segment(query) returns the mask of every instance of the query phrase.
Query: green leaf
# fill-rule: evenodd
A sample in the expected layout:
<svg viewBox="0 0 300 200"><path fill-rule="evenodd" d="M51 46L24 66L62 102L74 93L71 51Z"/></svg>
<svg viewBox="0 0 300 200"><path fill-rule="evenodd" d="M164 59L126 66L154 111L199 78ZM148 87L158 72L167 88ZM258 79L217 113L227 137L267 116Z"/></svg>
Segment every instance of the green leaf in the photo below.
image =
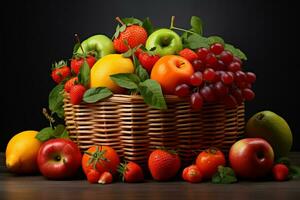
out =
<svg viewBox="0 0 300 200"><path fill-rule="evenodd" d="M65 128L63 132L60 136L60 138L64 138L65 139L69 138L69 134L67 130Z"/></svg>
<svg viewBox="0 0 300 200"><path fill-rule="evenodd" d="M90 68L85 58L82 67L81 65L80 71L78 75L78 82L85 86L86 87L88 87L90 82Z"/></svg>
<svg viewBox="0 0 300 200"><path fill-rule="evenodd" d="M61 124L60 124L56 126L54 130L53 135L55 138L59 138L61 136L65 129L65 126Z"/></svg>
<svg viewBox="0 0 300 200"><path fill-rule="evenodd" d="M102 100L109 97L114 94L107 88L101 87L97 87L99 88L91 88L86 91L83 97L83 101L89 103L94 103L98 101Z"/></svg>
<svg viewBox="0 0 300 200"><path fill-rule="evenodd" d="M194 34L190 35L187 39L187 44L186 44L188 48L193 49L201 48L202 47L209 48L209 44L208 44L209 42L207 38L201 36L196 34Z"/></svg>
<svg viewBox="0 0 300 200"><path fill-rule="evenodd" d="M154 32L154 28L148 16L146 19L145 18L142 24L142 26L146 31L148 35L148 36L152 33Z"/></svg>
<svg viewBox="0 0 300 200"><path fill-rule="evenodd" d="M35 137L37 139L43 142L48 140L54 137L53 136L54 131L51 127L47 127L45 128L44 128L40 131L39 132Z"/></svg>
<svg viewBox="0 0 300 200"><path fill-rule="evenodd" d="M118 73L120 74L116 74L110 75L110 77L115 83L121 87L128 89L138 89L138 84L140 83L140 79L136 74L126 73Z"/></svg>
<svg viewBox="0 0 300 200"><path fill-rule="evenodd" d="M133 59L135 67L135 72L140 79L140 81L144 81L150 78L148 73L146 69L143 68L139 61L136 57L137 56L133 55Z"/></svg>
<svg viewBox="0 0 300 200"><path fill-rule="evenodd" d="M142 26L143 22L140 20L136 18L131 17L129 18L123 18L121 19L124 24L126 24L126 26L130 26L131 25L136 24L140 26Z"/></svg>
<svg viewBox="0 0 300 200"><path fill-rule="evenodd" d="M289 177L293 179L296 179L300 178L300 167L298 166L293 165L289 166Z"/></svg>
<svg viewBox="0 0 300 200"><path fill-rule="evenodd" d="M225 45L225 43L223 39L221 37L217 36L212 36L208 37L209 46L210 45L211 45L215 43L222 43L220 44Z"/></svg>
<svg viewBox="0 0 300 200"><path fill-rule="evenodd" d="M286 165L288 168L291 164L291 162L289 158L287 157L282 157L278 159L277 158L276 163L280 163Z"/></svg>
<svg viewBox="0 0 300 200"><path fill-rule="evenodd" d="M139 84L139 88L140 92L144 99L145 103L154 108L161 109L167 109L167 106L162 92L160 84L154 80L150 79L149 79L142 82Z"/></svg>
<svg viewBox="0 0 300 200"><path fill-rule="evenodd" d="M64 105L63 101L64 97L63 96L64 86L63 84L59 84L53 88L49 95L49 109L50 109L52 113L56 113L58 117L63 118L64 114L64 112L63 105Z"/></svg>
<svg viewBox="0 0 300 200"><path fill-rule="evenodd" d="M126 25L122 25L120 28L120 25L117 25L115 33L113 36L113 40L114 38L118 38L119 34L125 30L126 29Z"/></svg>
<svg viewBox="0 0 300 200"><path fill-rule="evenodd" d="M199 34L199 35L203 35L202 21L199 17L195 16L192 16L190 22L192 29L192 31Z"/></svg>
<svg viewBox="0 0 300 200"><path fill-rule="evenodd" d="M132 49L130 47L130 49L121 55L125 58L130 58L134 53Z"/></svg>
<svg viewBox="0 0 300 200"><path fill-rule="evenodd" d="M233 55L241 59L246 60L247 60L247 58L245 54L239 49L235 48L233 45L229 44L225 44L225 50L226 50L230 51Z"/></svg>
<svg viewBox="0 0 300 200"><path fill-rule="evenodd" d="M218 170L216 174L213 175L212 179L212 183L219 184L228 184L232 183L237 182L237 179L233 170L229 167L224 167L220 165L219 167L218 165Z"/></svg>

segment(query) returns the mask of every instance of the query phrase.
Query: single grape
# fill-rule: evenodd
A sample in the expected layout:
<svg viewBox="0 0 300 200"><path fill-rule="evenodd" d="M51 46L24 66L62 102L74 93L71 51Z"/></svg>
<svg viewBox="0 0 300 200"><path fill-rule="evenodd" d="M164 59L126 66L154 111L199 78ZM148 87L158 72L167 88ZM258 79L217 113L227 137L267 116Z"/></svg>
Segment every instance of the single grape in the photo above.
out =
<svg viewBox="0 0 300 200"><path fill-rule="evenodd" d="M190 98L190 101L192 109L196 110L200 110L202 108L203 104L203 99L201 95L197 92L196 92L192 94Z"/></svg>
<svg viewBox="0 0 300 200"><path fill-rule="evenodd" d="M215 65L215 69L218 70L224 70L222 71L226 70L226 67L223 61L222 60L218 60L217 64Z"/></svg>
<svg viewBox="0 0 300 200"><path fill-rule="evenodd" d="M242 67L242 63L241 59L235 56L233 58L233 62L238 62Z"/></svg>
<svg viewBox="0 0 300 200"><path fill-rule="evenodd" d="M201 59L195 59L197 60L193 60L192 63L193 67L195 71L203 71L205 67L203 61L199 60Z"/></svg>
<svg viewBox="0 0 300 200"><path fill-rule="evenodd" d="M224 101L222 101L225 106L229 108L234 108L238 106L236 105L238 105L236 100L235 97L231 96L233 95L228 95L222 100Z"/></svg>
<svg viewBox="0 0 300 200"><path fill-rule="evenodd" d="M204 48L200 48L196 50L196 52L198 56L198 57L201 61L205 61L206 56L208 55L209 51L208 49L203 47Z"/></svg>
<svg viewBox="0 0 300 200"><path fill-rule="evenodd" d="M214 89L215 93L218 97L222 97L226 96L229 92L229 88L220 81L214 84Z"/></svg>
<svg viewBox="0 0 300 200"><path fill-rule="evenodd" d="M251 89L245 88L247 89L243 89L242 94L243 92L243 97L244 97L246 101L250 101L254 99L255 98L255 94Z"/></svg>
<svg viewBox="0 0 300 200"><path fill-rule="evenodd" d="M222 75L226 72L220 70L219 71L215 71L215 77L213 81L214 82L222 81L221 80Z"/></svg>
<svg viewBox="0 0 300 200"><path fill-rule="evenodd" d="M228 71L226 74L226 72L222 74L221 79L223 83L227 85L231 85L232 84L234 80L234 75L233 77L232 73L228 73Z"/></svg>
<svg viewBox="0 0 300 200"><path fill-rule="evenodd" d="M214 92L212 88L208 86L204 86L204 87L200 89L200 93L204 99L204 100L208 102L212 102L216 100L216 98L214 94Z"/></svg>
<svg viewBox="0 0 300 200"><path fill-rule="evenodd" d="M205 59L205 63L210 66L214 66L217 65L218 60L217 57L213 54L211 53L207 55Z"/></svg>
<svg viewBox="0 0 300 200"><path fill-rule="evenodd" d="M224 51L220 54L220 60L227 65L233 61L233 54L229 51L226 50Z"/></svg>
<svg viewBox="0 0 300 200"><path fill-rule="evenodd" d="M179 97L187 97L190 93L190 87L186 84L182 84L178 85L175 89L175 95L177 95Z"/></svg>
<svg viewBox="0 0 300 200"><path fill-rule="evenodd" d="M215 77L215 75L216 75L214 70L210 68L207 68L203 73L203 79L207 81L213 81Z"/></svg>
<svg viewBox="0 0 300 200"><path fill-rule="evenodd" d="M235 72L235 81L238 82L245 82L246 80L246 74L242 71L239 71Z"/></svg>
<svg viewBox="0 0 300 200"><path fill-rule="evenodd" d="M235 62L231 62L228 66L227 68L229 70L227 71L236 72L241 70L241 64L237 62L233 61Z"/></svg>
<svg viewBox="0 0 300 200"><path fill-rule="evenodd" d="M217 55L221 54L224 50L224 46L220 43L215 43L210 46L210 51L216 55Z"/></svg>
<svg viewBox="0 0 300 200"><path fill-rule="evenodd" d="M253 84L256 80L256 75L255 74L251 72L247 72L246 75L246 81L251 84Z"/></svg>
<svg viewBox="0 0 300 200"><path fill-rule="evenodd" d="M248 83L245 81L236 81L236 86L241 89L244 89L248 87Z"/></svg>
<svg viewBox="0 0 300 200"><path fill-rule="evenodd" d="M239 88L232 88L230 92L231 94L235 99L238 105L240 105L244 100L242 92Z"/></svg>
<svg viewBox="0 0 300 200"><path fill-rule="evenodd" d="M203 77L201 72L198 71L196 72L195 73L191 75L190 80L190 84L193 86L199 86L201 85L203 81Z"/></svg>

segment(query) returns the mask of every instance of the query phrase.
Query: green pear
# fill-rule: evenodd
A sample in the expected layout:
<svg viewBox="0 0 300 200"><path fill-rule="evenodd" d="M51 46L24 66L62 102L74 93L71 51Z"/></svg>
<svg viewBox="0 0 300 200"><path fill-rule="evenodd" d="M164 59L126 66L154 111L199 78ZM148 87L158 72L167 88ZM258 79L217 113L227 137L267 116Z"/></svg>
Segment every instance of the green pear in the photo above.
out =
<svg viewBox="0 0 300 200"><path fill-rule="evenodd" d="M257 113L251 117L248 121L246 125L246 129L245 133L246 137L255 137L262 138L268 141L272 147L277 158L287 156L292 147L293 139L291 130L287 122L281 117L275 113L271 111L263 111L258 113Z"/></svg>

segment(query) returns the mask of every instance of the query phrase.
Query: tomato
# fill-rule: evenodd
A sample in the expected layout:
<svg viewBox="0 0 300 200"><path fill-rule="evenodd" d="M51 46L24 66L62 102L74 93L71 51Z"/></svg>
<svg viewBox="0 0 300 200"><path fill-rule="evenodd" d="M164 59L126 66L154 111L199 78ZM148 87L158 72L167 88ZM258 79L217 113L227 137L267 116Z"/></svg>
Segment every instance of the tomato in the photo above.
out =
<svg viewBox="0 0 300 200"><path fill-rule="evenodd" d="M202 174L203 174L204 178L209 179L216 173L219 165L221 165L225 166L226 162L224 154L219 150L215 148L210 148L206 150L201 152L198 156L196 160L196 164Z"/></svg>
<svg viewBox="0 0 300 200"><path fill-rule="evenodd" d="M120 160L118 155L114 149L108 146L92 146L85 152L82 158L82 167L85 174L87 175L91 169L95 169L101 174L106 171L107 171L111 172L114 176L116 174L118 165L120 164Z"/></svg>
<svg viewBox="0 0 300 200"><path fill-rule="evenodd" d="M183 170L182 174L182 178L186 181L192 183L197 183L202 181L202 175L199 169L196 165L191 165L187 167Z"/></svg>

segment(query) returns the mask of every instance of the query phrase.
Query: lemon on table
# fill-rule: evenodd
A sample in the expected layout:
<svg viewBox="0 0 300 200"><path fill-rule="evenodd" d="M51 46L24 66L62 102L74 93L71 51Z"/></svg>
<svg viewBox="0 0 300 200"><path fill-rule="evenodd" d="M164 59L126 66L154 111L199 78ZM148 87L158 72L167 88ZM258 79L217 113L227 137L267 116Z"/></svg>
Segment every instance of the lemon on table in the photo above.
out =
<svg viewBox="0 0 300 200"><path fill-rule="evenodd" d="M23 174L34 173L38 171L37 161L37 155L40 147L42 143L37 139L35 137L38 132L36 131L31 130L27 131L24 131L15 135L15 136L11 138L7 146L6 151L6 165L8 169L12 172L20 174Z"/></svg>

